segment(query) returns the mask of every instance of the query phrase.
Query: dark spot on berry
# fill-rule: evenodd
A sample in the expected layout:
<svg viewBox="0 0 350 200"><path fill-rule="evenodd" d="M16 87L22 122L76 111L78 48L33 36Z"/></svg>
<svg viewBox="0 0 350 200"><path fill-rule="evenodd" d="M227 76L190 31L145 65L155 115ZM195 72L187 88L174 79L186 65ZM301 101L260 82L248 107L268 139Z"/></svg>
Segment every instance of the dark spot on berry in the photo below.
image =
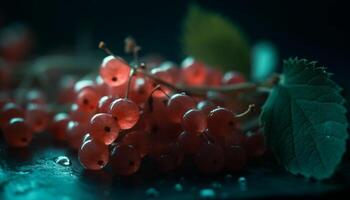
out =
<svg viewBox="0 0 350 200"><path fill-rule="evenodd" d="M98 160L97 163L99 166L103 166L104 165L104 161L100 160Z"/></svg>
<svg viewBox="0 0 350 200"><path fill-rule="evenodd" d="M154 81L152 84L152 87L156 87L157 85Z"/></svg>
<svg viewBox="0 0 350 200"><path fill-rule="evenodd" d="M111 130L111 128L107 126L105 127L104 128L105 133L106 132L110 132Z"/></svg>
<svg viewBox="0 0 350 200"><path fill-rule="evenodd" d="M134 166L135 164L135 162L130 160L129 162L129 166Z"/></svg>
<svg viewBox="0 0 350 200"><path fill-rule="evenodd" d="M165 99L162 101L165 106L167 105L167 101L169 100Z"/></svg>
<svg viewBox="0 0 350 200"><path fill-rule="evenodd" d="M89 100L87 99L83 99L83 104L85 104L85 105L89 104Z"/></svg>
<svg viewBox="0 0 350 200"><path fill-rule="evenodd" d="M234 126L236 124L232 121L229 121L228 124L230 126Z"/></svg>
<svg viewBox="0 0 350 200"><path fill-rule="evenodd" d="M21 138L21 141L25 143L29 141L28 140L27 138Z"/></svg>
<svg viewBox="0 0 350 200"><path fill-rule="evenodd" d="M114 82L117 81L117 77L113 76L112 78L112 82L113 80Z"/></svg>
<svg viewBox="0 0 350 200"><path fill-rule="evenodd" d="M118 121L118 118L115 116L113 116L113 119L116 121Z"/></svg>

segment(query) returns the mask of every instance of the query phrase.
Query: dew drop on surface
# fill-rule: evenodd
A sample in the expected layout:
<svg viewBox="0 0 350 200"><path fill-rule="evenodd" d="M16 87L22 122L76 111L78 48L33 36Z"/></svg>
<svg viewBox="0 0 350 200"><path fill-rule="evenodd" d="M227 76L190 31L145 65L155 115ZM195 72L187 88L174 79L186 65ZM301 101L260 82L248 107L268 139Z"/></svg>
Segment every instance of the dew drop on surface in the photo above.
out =
<svg viewBox="0 0 350 200"><path fill-rule="evenodd" d="M215 199L216 197L216 193L213 189L209 188L204 189L200 190L199 194L199 198L202 199Z"/></svg>
<svg viewBox="0 0 350 200"><path fill-rule="evenodd" d="M156 189L152 187L150 188L148 188L145 193L146 193L146 196L150 197L154 197L152 198L157 197L159 196L159 191Z"/></svg>
<svg viewBox="0 0 350 200"><path fill-rule="evenodd" d="M226 182L227 181L231 181L233 177L231 174L227 174L225 177Z"/></svg>
<svg viewBox="0 0 350 200"><path fill-rule="evenodd" d="M184 191L183 190L183 186L179 183L175 184L174 187L175 191L180 192Z"/></svg>
<svg viewBox="0 0 350 200"><path fill-rule="evenodd" d="M65 166L70 166L71 164L71 163L70 159L66 156L57 156L59 157L55 158L55 162L60 165Z"/></svg>

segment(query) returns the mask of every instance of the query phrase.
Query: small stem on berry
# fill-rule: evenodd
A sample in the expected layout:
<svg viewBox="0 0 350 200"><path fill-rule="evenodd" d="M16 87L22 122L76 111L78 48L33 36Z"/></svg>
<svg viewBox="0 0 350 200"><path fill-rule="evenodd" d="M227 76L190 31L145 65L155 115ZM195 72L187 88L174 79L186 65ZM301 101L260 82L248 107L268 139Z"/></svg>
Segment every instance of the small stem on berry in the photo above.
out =
<svg viewBox="0 0 350 200"><path fill-rule="evenodd" d="M235 118L240 118L245 116L252 111L255 106L255 104L250 104L247 110L242 113L235 115Z"/></svg>
<svg viewBox="0 0 350 200"><path fill-rule="evenodd" d="M135 74L135 70L133 67L130 72L128 81L127 85L127 89L125 94L125 98L128 99L130 91L131 83L131 81L133 77Z"/></svg>
<svg viewBox="0 0 350 200"><path fill-rule="evenodd" d="M100 41L99 45L98 46L99 48L103 50L108 54L113 56L116 57L113 52L109 49L104 41Z"/></svg>
<svg viewBox="0 0 350 200"><path fill-rule="evenodd" d="M150 94L151 97L153 95L156 90L157 92L157 90L161 92L169 99L171 98L161 87L159 84L155 87L154 87Z"/></svg>

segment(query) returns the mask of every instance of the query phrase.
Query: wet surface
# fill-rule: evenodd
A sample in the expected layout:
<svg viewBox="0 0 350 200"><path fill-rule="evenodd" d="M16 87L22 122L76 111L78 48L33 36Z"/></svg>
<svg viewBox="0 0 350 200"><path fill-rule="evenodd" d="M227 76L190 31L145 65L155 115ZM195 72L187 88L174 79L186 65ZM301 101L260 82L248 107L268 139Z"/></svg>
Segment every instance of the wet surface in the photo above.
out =
<svg viewBox="0 0 350 200"><path fill-rule="evenodd" d="M300 177L291 175L272 163L260 162L252 164L244 171L238 174L232 174L224 173L213 176L204 176L196 173L195 169L188 166L169 174L159 174L156 170L152 169L150 161L145 161L140 171L131 177L124 177L112 176L108 168L103 171L94 172L83 170L76 158L76 153L69 150L65 145L53 143L49 137L39 136L34 139L32 146L26 149L10 149L5 146L1 137L0 148L0 199L19 200L46 199L44 200L98 199L218 199L263 198L302 197L306 199L322 197L326 198L341 194L346 194L350 180L349 165L344 163L333 179L322 182L318 182Z"/></svg>

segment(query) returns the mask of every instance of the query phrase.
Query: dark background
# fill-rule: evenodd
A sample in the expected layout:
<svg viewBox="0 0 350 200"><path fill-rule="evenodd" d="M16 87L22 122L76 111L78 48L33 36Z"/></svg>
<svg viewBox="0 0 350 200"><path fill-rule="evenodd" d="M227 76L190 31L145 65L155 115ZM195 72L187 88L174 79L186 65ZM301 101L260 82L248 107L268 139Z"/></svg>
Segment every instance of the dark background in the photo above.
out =
<svg viewBox="0 0 350 200"><path fill-rule="evenodd" d="M68 49L73 50L77 48L77 43L83 44L84 48L95 48L98 41L102 39L106 41L117 51L121 51L124 37L131 34L142 44L143 52L160 52L171 60L177 61L181 59L180 36L183 18L191 1L170 1L165 0L151 1L131 1L81 0L77 1L59 0L16 0L6 1L2 0L0 8L0 25L5 25L15 21L21 21L33 28L37 35L38 45L36 50L37 54L44 54L54 49ZM204 7L221 13L240 26L249 38L251 44L261 40L268 40L273 42L278 49L282 58L293 56L303 57L316 60L330 68L331 72L335 73L340 84L347 85L346 81L348 69L349 24L350 15L346 1L318 1L310 0L306 1L292 0L285 1L277 0L244 0L238 1L233 0L229 1L197 1L198 4Z"/></svg>

